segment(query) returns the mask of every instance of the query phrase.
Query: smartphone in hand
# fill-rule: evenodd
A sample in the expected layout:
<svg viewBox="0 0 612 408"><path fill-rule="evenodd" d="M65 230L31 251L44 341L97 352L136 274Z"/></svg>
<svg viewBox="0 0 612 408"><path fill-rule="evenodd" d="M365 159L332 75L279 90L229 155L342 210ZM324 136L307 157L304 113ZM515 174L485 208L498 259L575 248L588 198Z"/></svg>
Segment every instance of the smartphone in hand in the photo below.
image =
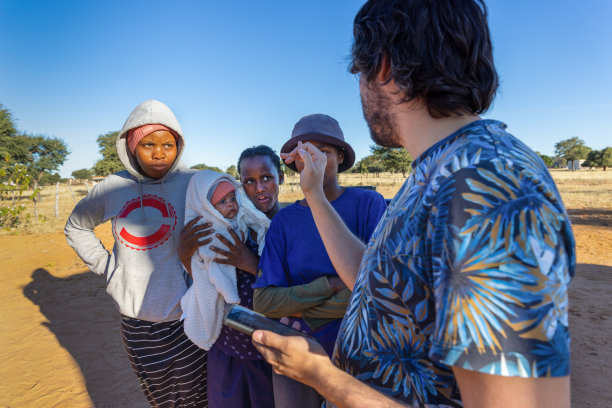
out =
<svg viewBox="0 0 612 408"><path fill-rule="evenodd" d="M223 324L251 336L254 331L259 329L271 331L278 334L288 336L302 336L310 339L316 341L314 338L300 331L251 310L242 306L235 304L227 305L226 303Z"/></svg>

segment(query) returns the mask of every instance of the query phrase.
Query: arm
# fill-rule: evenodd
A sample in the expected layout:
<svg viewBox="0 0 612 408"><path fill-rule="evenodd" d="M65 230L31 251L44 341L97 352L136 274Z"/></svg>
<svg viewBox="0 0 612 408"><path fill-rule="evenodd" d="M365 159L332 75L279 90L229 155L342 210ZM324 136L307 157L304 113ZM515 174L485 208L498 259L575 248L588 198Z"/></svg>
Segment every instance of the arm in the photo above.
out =
<svg viewBox="0 0 612 408"><path fill-rule="evenodd" d="M320 277L307 284L285 287L270 286L254 289L253 302L253 309L257 312L272 318L278 318L298 314L310 308L320 305L334 295L328 280L326 277Z"/></svg>
<svg viewBox="0 0 612 408"><path fill-rule="evenodd" d="M492 408L496 407L513 408L570 408L570 377L532 378L508 377L485 374L479 372L466 370L453 366L453 372L459 386L464 408Z"/></svg>
<svg viewBox="0 0 612 408"><path fill-rule="evenodd" d="M365 249L363 242L350 231L325 197L323 190L323 179L326 163L326 156L309 143L300 144L289 154L281 154L288 164L298 159L304 162L304 168L300 175L300 184L312 213L315 223L333 265L338 274L352 291Z"/></svg>
<svg viewBox="0 0 612 408"><path fill-rule="evenodd" d="M335 294L319 305L312 307L302 312L302 317L310 327L310 319L339 319L344 317L351 295L351 291L347 288L345 289Z"/></svg>
<svg viewBox="0 0 612 408"><path fill-rule="evenodd" d="M320 394L339 407L364 408L391 408L405 406L373 389L355 378L334 366L321 346L317 343L300 336L281 336L271 332L262 330L256 330L252 337L255 346L273 368L275 372L292 378L316 389Z"/></svg>
<svg viewBox="0 0 612 408"><path fill-rule="evenodd" d="M288 254L287 249L288 238L286 233L292 233L291 218L284 217L281 212L272 222L266 234L266 241L259 265L259 275L257 280L254 284L253 307L255 311L274 318L299 315L305 310L318 305L326 301L339 291L346 287L340 278L336 276L329 277L321 276L311 281L296 281L292 280L291 258ZM308 268L306 259L303 267Z"/></svg>
<svg viewBox="0 0 612 408"><path fill-rule="evenodd" d="M514 408L557 407L568 408L570 404L569 372L570 368L570 341L567 323L567 286L573 261L566 254L573 251L565 236L564 223L569 229L569 222L561 209L554 209L546 195L537 196L542 184L509 172L502 176L519 181L514 184L494 182L499 175L484 162L479 170L465 169L456 172L454 186L464 184L466 189L439 190L432 201L437 206L462 210L436 214L432 235L443 250L439 258L447 260L440 264L440 274L449 278L438 281L434 288L436 299L436 328L431 338L438 350L429 353L435 361L452 366L465 408L507 407ZM460 276L463 282L450 284L450 276ZM557 313L554 318L544 317L553 310ZM531 189L538 184L538 190Z"/></svg>
<svg viewBox="0 0 612 408"><path fill-rule="evenodd" d="M65 226L64 232L68 243L85 263L90 270L97 274L104 274L107 268L110 259L110 255L101 242L95 235L94 228L98 225L103 222L104 214L104 199L101 193L106 183L102 182L94 187L88 195L79 201L73 210Z"/></svg>

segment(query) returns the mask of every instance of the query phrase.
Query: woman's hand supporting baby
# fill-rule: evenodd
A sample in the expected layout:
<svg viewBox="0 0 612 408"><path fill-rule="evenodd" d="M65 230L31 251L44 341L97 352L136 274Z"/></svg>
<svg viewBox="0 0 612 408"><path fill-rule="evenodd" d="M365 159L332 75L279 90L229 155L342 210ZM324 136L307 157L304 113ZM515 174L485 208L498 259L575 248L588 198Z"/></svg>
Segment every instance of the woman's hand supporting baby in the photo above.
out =
<svg viewBox="0 0 612 408"><path fill-rule="evenodd" d="M259 257L252 252L243 242L233 229L227 228L234 240L233 244L230 240L219 234L214 235L229 249L224 250L211 245L211 250L226 258L217 258L212 261L221 264L228 264L246 272L256 275L259 262ZM210 222L198 225L195 224L203 217L198 216L187 223L180 234L180 241L178 251L179 259L191 277L191 258L200 247L210 244L214 238L201 239L209 236L215 231L211 228L212 224Z"/></svg>
<svg viewBox="0 0 612 408"><path fill-rule="evenodd" d="M221 242L227 246L228 250L223 250L212 245L210 249L220 255L224 256L226 258L217 258L212 261L221 264L229 264L239 269L250 273L256 276L259 262L259 257L252 252L244 243L244 237L240 238L232 228L227 229L232 236L234 243L229 240L220 234L216 234L216 236Z"/></svg>
<svg viewBox="0 0 612 408"><path fill-rule="evenodd" d="M196 224L202 217L198 216L187 223L181 231L180 236L180 241L178 249L178 255L182 264L191 277L191 259L197 249L208 244L212 241L212 238L208 238L203 240L200 239L210 235L215 231L211 229L212 223L207 223L196 225Z"/></svg>

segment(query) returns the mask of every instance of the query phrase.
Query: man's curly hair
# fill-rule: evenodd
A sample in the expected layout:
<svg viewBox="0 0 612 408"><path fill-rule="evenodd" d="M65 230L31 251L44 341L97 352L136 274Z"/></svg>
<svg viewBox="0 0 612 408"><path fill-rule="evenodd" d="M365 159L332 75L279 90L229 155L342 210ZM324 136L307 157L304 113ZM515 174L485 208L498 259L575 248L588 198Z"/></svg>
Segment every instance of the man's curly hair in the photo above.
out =
<svg viewBox="0 0 612 408"><path fill-rule="evenodd" d="M489 108L498 87L498 78L494 64L486 8L483 0L369 0L356 15L354 22L354 40L349 71L354 74L360 74L367 83L375 79L384 58L388 58L390 74L386 81L394 81L402 92L402 103L421 97L427 105L430 115L437 118L466 113L481 114Z"/></svg>

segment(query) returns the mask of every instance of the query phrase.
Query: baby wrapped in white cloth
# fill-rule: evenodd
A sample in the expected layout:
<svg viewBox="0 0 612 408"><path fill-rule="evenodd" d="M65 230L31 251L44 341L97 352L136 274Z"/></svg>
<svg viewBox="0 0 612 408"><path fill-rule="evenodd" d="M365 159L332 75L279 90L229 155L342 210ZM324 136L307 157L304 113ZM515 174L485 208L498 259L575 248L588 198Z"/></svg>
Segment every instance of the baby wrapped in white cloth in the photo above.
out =
<svg viewBox="0 0 612 408"><path fill-rule="evenodd" d="M219 255L210 249L210 244L199 248L192 258L191 263L193 283L181 300L185 333L195 344L208 351L220 334L225 304L240 303L237 287L236 270L234 266L213 262ZM240 185L232 176L208 170L204 170L194 174L190 180L186 195L185 223L198 216L202 216L200 223L210 222L215 232L223 235L231 241L234 241L228 231L228 227L232 228L239 237L246 237L250 228L256 233L260 255L263 248L265 234L270 222L266 215L259 211L248 198Z"/></svg>

